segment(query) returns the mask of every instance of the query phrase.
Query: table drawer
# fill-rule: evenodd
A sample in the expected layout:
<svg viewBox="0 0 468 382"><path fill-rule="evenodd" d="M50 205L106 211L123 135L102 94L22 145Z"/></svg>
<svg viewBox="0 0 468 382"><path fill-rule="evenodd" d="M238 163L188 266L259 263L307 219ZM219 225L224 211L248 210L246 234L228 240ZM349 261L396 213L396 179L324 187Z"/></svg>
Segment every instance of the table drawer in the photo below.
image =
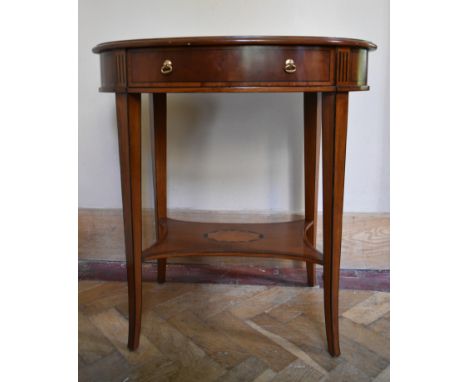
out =
<svg viewBox="0 0 468 382"><path fill-rule="evenodd" d="M204 85L219 86L231 83L235 86L242 86L243 84L267 86L280 86L329 85L334 83L334 61L335 49L325 47L296 47L287 46L283 47L257 46L234 46L232 47L200 47L180 48L130 49L127 52L128 87L168 87Z"/></svg>

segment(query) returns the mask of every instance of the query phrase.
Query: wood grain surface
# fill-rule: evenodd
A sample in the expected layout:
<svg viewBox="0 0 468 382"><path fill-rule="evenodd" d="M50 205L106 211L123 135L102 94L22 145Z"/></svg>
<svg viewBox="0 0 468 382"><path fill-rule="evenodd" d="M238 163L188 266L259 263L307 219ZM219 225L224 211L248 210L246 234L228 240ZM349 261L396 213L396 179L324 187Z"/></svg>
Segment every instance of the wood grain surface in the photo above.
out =
<svg viewBox="0 0 468 382"><path fill-rule="evenodd" d="M316 288L233 285L154 283L143 283L144 304L140 348L132 353L126 348L128 311L125 283L111 282L81 281L79 285L79 382L116 381L122 382L143 381L318 381L389 381L389 293L346 290L340 292L341 358L332 358L326 351L322 291Z"/></svg>
<svg viewBox="0 0 468 382"><path fill-rule="evenodd" d="M119 49L126 49L154 47L169 47L180 46L186 47L197 46L232 46L255 45L275 45L286 46L295 45L334 46L358 47L371 50L375 50L377 46L371 42L359 39L330 37L302 36L252 36L219 36L156 38L148 38L144 39L115 41L102 43L93 48L93 53L100 53L108 50Z"/></svg>

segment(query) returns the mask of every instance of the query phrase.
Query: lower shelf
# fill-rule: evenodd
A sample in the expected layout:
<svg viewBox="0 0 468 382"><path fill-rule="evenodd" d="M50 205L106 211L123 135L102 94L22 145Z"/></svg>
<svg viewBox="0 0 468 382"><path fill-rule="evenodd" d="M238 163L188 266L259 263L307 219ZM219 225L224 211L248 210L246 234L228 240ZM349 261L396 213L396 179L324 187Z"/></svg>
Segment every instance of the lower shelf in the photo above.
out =
<svg viewBox="0 0 468 382"><path fill-rule="evenodd" d="M272 257L303 261L319 264L323 264L323 257L321 253L311 246L305 238L305 231L311 228L311 224L307 224L304 220L278 223L258 224L203 223L181 221L170 219L166 219L160 222L163 226L163 232L161 239L155 244L143 251L143 260L174 257L179 256L233 256L256 257Z"/></svg>

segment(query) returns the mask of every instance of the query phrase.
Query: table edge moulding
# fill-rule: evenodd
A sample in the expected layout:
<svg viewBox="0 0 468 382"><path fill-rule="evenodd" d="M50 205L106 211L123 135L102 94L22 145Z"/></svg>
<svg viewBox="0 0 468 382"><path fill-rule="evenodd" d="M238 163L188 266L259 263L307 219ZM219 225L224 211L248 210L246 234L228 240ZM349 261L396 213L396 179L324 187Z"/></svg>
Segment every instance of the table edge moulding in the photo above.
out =
<svg viewBox="0 0 468 382"><path fill-rule="evenodd" d="M316 285L315 264L323 265L324 311L328 350L333 357L340 354L339 340L338 305L345 163L349 91L367 91L368 52L378 48L372 43L358 39L294 36L231 36L227 37L186 37L128 40L102 43L93 48L93 52L100 55L101 75L100 92L115 92L116 102L127 271L129 308L129 329L128 346L130 350L138 349L141 326L142 298L142 261L157 259L158 282L165 282L167 259L177 256L224 256L271 257L304 261L306 265L308 286ZM288 222L264 224L198 223L174 220L167 217L167 93L197 93L202 92L303 92L305 219ZM142 248L141 165L141 93L151 93L152 136L155 200L155 218L157 241L148 248ZM317 250L317 213L320 146L322 147L323 195L323 253Z"/></svg>

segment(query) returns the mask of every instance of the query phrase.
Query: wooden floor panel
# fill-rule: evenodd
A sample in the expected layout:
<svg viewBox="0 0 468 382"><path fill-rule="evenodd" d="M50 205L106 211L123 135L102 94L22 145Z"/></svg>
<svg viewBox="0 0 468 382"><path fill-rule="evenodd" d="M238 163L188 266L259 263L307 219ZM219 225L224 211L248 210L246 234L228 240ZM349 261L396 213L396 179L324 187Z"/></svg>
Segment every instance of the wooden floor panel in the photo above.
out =
<svg viewBox="0 0 468 382"><path fill-rule="evenodd" d="M167 283L162 285L144 282L143 324L140 348L135 352L128 351L125 345L127 338L127 304L122 298L126 288L125 283L81 281L79 285L79 382L208 381L253 381L260 382L283 381L389 381L389 294L381 292L342 290L340 316L342 357L331 358L326 351L325 329L323 323L323 290L316 288L266 286Z"/></svg>

